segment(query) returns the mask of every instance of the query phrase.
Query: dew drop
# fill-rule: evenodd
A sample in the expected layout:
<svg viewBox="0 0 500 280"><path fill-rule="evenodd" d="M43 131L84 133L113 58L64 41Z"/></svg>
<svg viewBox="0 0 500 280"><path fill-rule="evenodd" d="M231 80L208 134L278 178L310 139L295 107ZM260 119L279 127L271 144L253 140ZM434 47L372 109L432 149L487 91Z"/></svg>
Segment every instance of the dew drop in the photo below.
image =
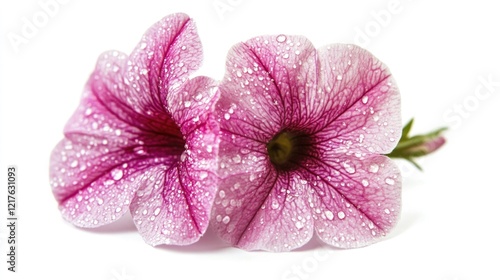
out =
<svg viewBox="0 0 500 280"><path fill-rule="evenodd" d="M377 173L379 169L379 168L378 164L374 163L372 163L369 168L369 172L373 173Z"/></svg>
<svg viewBox="0 0 500 280"><path fill-rule="evenodd" d="M295 224L295 225L297 228L298 229L302 229L304 227L304 223L300 221L297 221Z"/></svg>
<svg viewBox="0 0 500 280"><path fill-rule="evenodd" d="M289 54L287 53L286 53L281 56L285 59L288 59L289 58Z"/></svg>
<svg viewBox="0 0 500 280"><path fill-rule="evenodd" d="M358 141L360 142L358 143L362 143L364 140L365 136L362 134L360 134L359 137Z"/></svg>
<svg viewBox="0 0 500 280"><path fill-rule="evenodd" d="M325 215L328 220L333 220L334 216L334 215L331 211L327 210L326 212L325 210Z"/></svg>
<svg viewBox="0 0 500 280"><path fill-rule="evenodd" d="M142 213L143 215L147 215L148 211L147 209L144 209Z"/></svg>
<svg viewBox="0 0 500 280"><path fill-rule="evenodd" d="M180 48L183 50L186 50L187 47L184 45Z"/></svg>
<svg viewBox="0 0 500 280"><path fill-rule="evenodd" d="M279 35L276 37L276 41L280 43L282 43L286 41L286 36L282 34L283 35Z"/></svg>
<svg viewBox="0 0 500 280"><path fill-rule="evenodd" d="M368 100L368 96L363 96L362 98L362 102L363 104L367 104Z"/></svg>
<svg viewBox="0 0 500 280"><path fill-rule="evenodd" d="M345 217L345 213L342 211L341 211L337 213L338 218L340 219L344 219Z"/></svg>
<svg viewBox="0 0 500 280"><path fill-rule="evenodd" d="M391 178L386 178L385 180L386 184L390 185L394 185L395 181Z"/></svg>
<svg viewBox="0 0 500 280"><path fill-rule="evenodd" d="M101 205L103 204L103 199L102 199L98 197L96 199L98 204Z"/></svg>
<svg viewBox="0 0 500 280"><path fill-rule="evenodd" d="M345 163L344 161L343 166L347 172L351 174L355 173L355 171L356 171L354 167L350 165L346 162Z"/></svg>
<svg viewBox="0 0 500 280"><path fill-rule="evenodd" d="M184 102L184 106L187 108L189 108L191 105L191 101L187 100Z"/></svg>
<svg viewBox="0 0 500 280"><path fill-rule="evenodd" d="M238 69L236 73L237 77L242 77L242 72L239 70Z"/></svg>
<svg viewBox="0 0 500 280"><path fill-rule="evenodd" d="M277 209L279 208L279 204L277 200L273 200L271 206L272 209Z"/></svg>
<svg viewBox="0 0 500 280"><path fill-rule="evenodd" d="M70 167L74 168L78 166L78 161L77 160L73 160L70 165Z"/></svg>
<svg viewBox="0 0 500 280"><path fill-rule="evenodd" d="M367 179L363 179L361 182L364 187L367 187L369 185L369 181Z"/></svg>
<svg viewBox="0 0 500 280"><path fill-rule="evenodd" d="M228 224L230 221L230 217L229 216L225 216L222 220L222 221L224 224Z"/></svg>
<svg viewBox="0 0 500 280"><path fill-rule="evenodd" d="M160 213L161 209L159 207L155 209L154 214L156 216Z"/></svg>
<svg viewBox="0 0 500 280"><path fill-rule="evenodd" d="M385 210L384 208L384 212L387 214L390 214L390 210L386 208Z"/></svg>
<svg viewBox="0 0 500 280"><path fill-rule="evenodd" d="M186 160L187 156L185 151L181 154L180 158L181 162L184 162Z"/></svg>
<svg viewBox="0 0 500 280"><path fill-rule="evenodd" d="M114 180L120 180L123 176L123 171L120 169L115 169L111 171L111 175Z"/></svg>
<svg viewBox="0 0 500 280"><path fill-rule="evenodd" d="M336 79L340 81L340 79L341 81L343 77L341 76L343 75L337 75Z"/></svg>
<svg viewBox="0 0 500 280"><path fill-rule="evenodd" d="M241 161L241 157L238 153L237 155L235 155L232 159L234 163L240 163Z"/></svg>
<svg viewBox="0 0 500 280"><path fill-rule="evenodd" d="M229 113L225 113L224 115L224 119L227 120L231 119L230 118L230 114Z"/></svg>
<svg viewBox="0 0 500 280"><path fill-rule="evenodd" d="M220 190L219 195L219 196L221 199L225 197L225 191L224 190Z"/></svg>
<svg viewBox="0 0 500 280"><path fill-rule="evenodd" d="M217 215L216 218L217 222L221 222L222 220L222 216L221 215Z"/></svg>
<svg viewBox="0 0 500 280"><path fill-rule="evenodd" d="M92 109L91 108L87 108L85 112L85 116L90 116L88 115L92 114Z"/></svg>
<svg viewBox="0 0 500 280"><path fill-rule="evenodd" d="M115 210L116 214L117 213L121 212L122 208L121 207L117 207Z"/></svg>
<svg viewBox="0 0 500 280"><path fill-rule="evenodd" d="M202 179L202 180L208 177L208 173L204 171L202 171L201 173L200 171L199 177L200 175L200 179Z"/></svg>
<svg viewBox="0 0 500 280"><path fill-rule="evenodd" d="M147 43L143 42L142 42L140 46L140 49L144 49L143 50L147 47Z"/></svg>

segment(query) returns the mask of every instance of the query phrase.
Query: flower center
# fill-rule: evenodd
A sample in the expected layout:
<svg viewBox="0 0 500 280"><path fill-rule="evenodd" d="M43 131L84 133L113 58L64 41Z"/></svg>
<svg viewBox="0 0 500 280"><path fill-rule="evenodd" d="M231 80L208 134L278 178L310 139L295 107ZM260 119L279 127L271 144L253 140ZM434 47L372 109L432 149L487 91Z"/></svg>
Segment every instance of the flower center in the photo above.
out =
<svg viewBox="0 0 500 280"><path fill-rule="evenodd" d="M299 132L283 131L273 137L266 145L270 160L275 167L281 170L288 170L299 166L302 159L307 154L310 147L310 138L307 134Z"/></svg>

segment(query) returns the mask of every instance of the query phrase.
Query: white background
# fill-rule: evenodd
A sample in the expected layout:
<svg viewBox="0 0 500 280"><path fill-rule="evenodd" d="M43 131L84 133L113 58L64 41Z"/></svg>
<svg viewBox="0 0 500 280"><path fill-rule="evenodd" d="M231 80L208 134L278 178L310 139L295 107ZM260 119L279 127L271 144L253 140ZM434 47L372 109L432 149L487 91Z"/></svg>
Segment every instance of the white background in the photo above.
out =
<svg viewBox="0 0 500 280"><path fill-rule="evenodd" d="M178 1L87 1L67 0L43 22L43 10L37 0L1 1L0 148L0 184L6 186L6 168L12 164L18 166L18 273L11 273L6 270L6 187L0 193L1 235L0 279L93 279L120 280L137 279L355 279L455 280L478 279L500 279L498 264L500 248L499 205L500 189L498 163L500 157L498 131L500 96L500 9L487 1L470 1L466 4L449 1L402 0L352 1L347 2L321 1L220 0ZM421 161L426 172L420 173L404 164L403 209L400 222L387 239L369 247L352 250L339 250L324 246L316 240L296 251L287 253L248 252L227 246L210 232L193 246L152 248L143 242L129 217L101 229L83 230L66 223L61 217L49 186L48 170L50 150L62 137L63 126L79 102L81 92L99 54L110 49L130 52L148 27L164 16L175 12L185 12L195 19L204 47L204 64L198 73L219 79L223 77L226 52L235 43L262 34L298 34L306 36L317 46L340 42L361 44L389 66L401 90L403 120L416 116L415 133L424 132L442 126L452 127L446 134L448 142L443 149ZM19 45L11 44L9 36L23 36L24 19L34 22L40 26Z"/></svg>

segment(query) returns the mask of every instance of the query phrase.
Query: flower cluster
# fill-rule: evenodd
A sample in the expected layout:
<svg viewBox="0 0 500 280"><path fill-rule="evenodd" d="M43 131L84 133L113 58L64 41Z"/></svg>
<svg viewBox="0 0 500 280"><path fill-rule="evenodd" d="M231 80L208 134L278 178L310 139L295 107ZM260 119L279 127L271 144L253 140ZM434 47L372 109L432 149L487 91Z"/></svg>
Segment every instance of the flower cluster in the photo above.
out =
<svg viewBox="0 0 500 280"><path fill-rule="evenodd" d="M445 142L437 134L399 151L394 149L402 135L408 139L401 125L399 92L388 68L368 52L356 46L339 44L317 49L304 37L279 35L258 37L236 45L229 51L225 77L219 82L207 77L189 78L202 62L202 47L193 22L186 14L175 14L166 17L150 28L130 55L114 51L102 54L84 90L80 105L65 127L64 138L52 151L50 169L51 186L64 218L78 227L97 227L114 222L129 211L138 230L149 245L167 244L184 245L196 242L211 225L222 239L235 246L249 250L288 251L304 245L315 234L326 243L337 247L354 248L371 244L387 234L397 222L401 205L401 176L396 166L388 156L394 150L400 157L412 159L412 151L435 150Z"/></svg>

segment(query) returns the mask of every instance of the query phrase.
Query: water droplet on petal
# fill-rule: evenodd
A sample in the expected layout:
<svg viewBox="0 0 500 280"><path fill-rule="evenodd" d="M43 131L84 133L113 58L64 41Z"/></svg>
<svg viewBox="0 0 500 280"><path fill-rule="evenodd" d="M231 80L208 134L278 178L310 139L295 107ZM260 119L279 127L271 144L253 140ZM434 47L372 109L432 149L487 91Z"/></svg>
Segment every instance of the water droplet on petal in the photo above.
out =
<svg viewBox="0 0 500 280"><path fill-rule="evenodd" d="M364 187L367 187L369 185L369 181L367 179L363 179L361 182Z"/></svg>
<svg viewBox="0 0 500 280"><path fill-rule="evenodd" d="M230 115L229 113L225 113L224 115L224 119L227 120L229 120L231 116Z"/></svg>
<svg viewBox="0 0 500 280"><path fill-rule="evenodd" d="M77 160L73 160L70 165L70 167L74 168L78 166L78 161Z"/></svg>
<svg viewBox="0 0 500 280"><path fill-rule="evenodd" d="M200 179L202 179L202 180L208 177L208 173L204 171L202 171L201 173L200 171L199 177L200 175Z"/></svg>
<svg viewBox="0 0 500 280"><path fill-rule="evenodd" d="M143 42L142 42L140 46L140 49L145 49L147 47L147 43Z"/></svg>
<svg viewBox="0 0 500 280"><path fill-rule="evenodd" d="M101 205L103 204L103 199L102 199L98 197L96 199L98 204Z"/></svg>
<svg viewBox="0 0 500 280"><path fill-rule="evenodd" d="M325 215L328 220L333 220L334 216L334 215L331 211L327 210L326 212L325 210Z"/></svg>
<svg viewBox="0 0 500 280"><path fill-rule="evenodd" d="M219 196L220 198L224 198L225 196L225 191L221 190L220 189Z"/></svg>
<svg viewBox="0 0 500 280"><path fill-rule="evenodd" d="M187 108L189 108L191 105L191 101L187 100L184 102L184 106Z"/></svg>
<svg viewBox="0 0 500 280"><path fill-rule="evenodd" d="M336 79L340 81L340 79L341 81L343 77L341 76L343 75L337 75Z"/></svg>
<svg viewBox="0 0 500 280"><path fill-rule="evenodd" d="M156 216L160 213L161 209L159 207L155 209L154 214Z"/></svg>
<svg viewBox="0 0 500 280"><path fill-rule="evenodd" d="M386 214L390 214L390 210L386 208L384 211Z"/></svg>
<svg viewBox="0 0 500 280"><path fill-rule="evenodd" d="M288 59L289 58L289 54L287 53L286 53L281 56L285 59Z"/></svg>
<svg viewBox="0 0 500 280"><path fill-rule="evenodd" d="M115 210L116 214L117 213L121 212L122 208L121 207L117 207Z"/></svg>
<svg viewBox="0 0 500 280"><path fill-rule="evenodd" d="M277 200L273 200L272 203L271 208L274 209L278 209L279 208L279 204Z"/></svg>
<svg viewBox="0 0 500 280"><path fill-rule="evenodd" d="M230 221L230 217L229 216L225 216L222 220L222 221L224 224L228 224Z"/></svg>
<svg viewBox="0 0 500 280"><path fill-rule="evenodd" d="M348 163L347 162L343 162L343 166L347 172L351 174L355 173L356 169L355 171L355 168Z"/></svg>
<svg viewBox="0 0 500 280"><path fill-rule="evenodd" d="M111 175L114 180L120 180L123 176L123 171L120 169L115 169L111 171Z"/></svg>
<svg viewBox="0 0 500 280"><path fill-rule="evenodd" d="M342 211L341 211L337 213L338 218L340 219L344 219L345 217L345 213Z"/></svg>
<svg viewBox="0 0 500 280"><path fill-rule="evenodd" d="M395 181L391 178L386 178L385 181L388 185L394 185Z"/></svg>
<svg viewBox="0 0 500 280"><path fill-rule="evenodd" d="M241 161L241 156L238 154L236 155L232 158L233 162L238 163L242 162Z"/></svg>
<svg viewBox="0 0 500 280"><path fill-rule="evenodd" d="M237 77L242 77L242 72L239 70L238 69L236 73Z"/></svg>
<svg viewBox="0 0 500 280"><path fill-rule="evenodd" d="M302 229L304 227L304 223L300 221L297 221L295 224L295 225L297 228L298 229Z"/></svg>
<svg viewBox="0 0 500 280"><path fill-rule="evenodd" d="M362 98L362 102L363 104L367 104L368 100L368 96L363 96Z"/></svg>
<svg viewBox="0 0 500 280"><path fill-rule="evenodd" d="M374 163L372 163L369 168L369 172L373 173L377 173L379 169L379 168L378 164Z"/></svg>
<svg viewBox="0 0 500 280"><path fill-rule="evenodd" d="M281 34L282 35L278 35L276 38L276 41L280 43L282 43L286 41L287 37L285 35Z"/></svg>

